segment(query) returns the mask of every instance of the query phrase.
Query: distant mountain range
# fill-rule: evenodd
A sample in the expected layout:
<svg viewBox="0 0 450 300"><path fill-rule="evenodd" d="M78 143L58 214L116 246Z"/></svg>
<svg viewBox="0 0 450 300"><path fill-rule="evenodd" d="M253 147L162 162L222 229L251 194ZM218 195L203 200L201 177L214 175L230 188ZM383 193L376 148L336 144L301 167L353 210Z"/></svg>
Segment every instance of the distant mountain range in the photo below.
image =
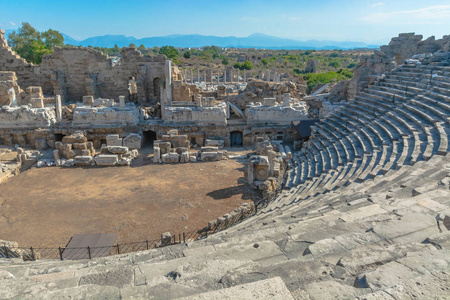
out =
<svg viewBox="0 0 450 300"><path fill-rule="evenodd" d="M297 49L307 50L312 49L323 50L365 48L379 48L379 45L370 45L362 42L346 41L342 42L325 40L314 40L302 41L282 38L256 33L246 37L240 37L230 36L226 37L212 36L207 36L195 34L187 35L172 35L157 37L150 37L139 39L122 35L108 35L91 37L80 41L74 39L66 34L62 33L65 39L65 43L77 46L110 47L117 45L120 47L128 46L131 42L137 46L142 44L147 47L170 45L175 47L188 48L194 48L214 45L220 47L255 48L276 49L284 49L288 50ZM13 30L6 30L8 36Z"/></svg>

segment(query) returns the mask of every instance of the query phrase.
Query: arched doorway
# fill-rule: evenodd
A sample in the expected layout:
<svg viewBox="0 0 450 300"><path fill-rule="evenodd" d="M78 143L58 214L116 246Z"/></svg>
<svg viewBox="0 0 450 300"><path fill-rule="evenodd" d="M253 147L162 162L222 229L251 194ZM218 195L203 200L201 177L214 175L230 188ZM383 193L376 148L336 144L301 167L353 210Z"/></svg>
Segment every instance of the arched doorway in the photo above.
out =
<svg viewBox="0 0 450 300"><path fill-rule="evenodd" d="M234 131L230 133L230 139L232 148L233 147L241 147L243 144L243 135L241 131Z"/></svg>
<svg viewBox="0 0 450 300"><path fill-rule="evenodd" d="M154 131L149 130L143 132L143 148L151 148L153 147L153 143L157 138L156 132Z"/></svg>

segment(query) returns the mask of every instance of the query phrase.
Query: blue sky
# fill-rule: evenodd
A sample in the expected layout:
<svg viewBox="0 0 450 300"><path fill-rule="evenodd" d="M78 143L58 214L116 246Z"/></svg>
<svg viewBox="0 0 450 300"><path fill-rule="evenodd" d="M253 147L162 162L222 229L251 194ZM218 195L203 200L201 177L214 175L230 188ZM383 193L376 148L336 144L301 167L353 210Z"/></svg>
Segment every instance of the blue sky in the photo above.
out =
<svg viewBox="0 0 450 300"><path fill-rule="evenodd" d="M122 1L112 0L97 1L53 0L0 0L0 28L11 29L19 27L22 22L28 22L39 30L55 29L79 40L93 36L109 34L121 34L138 38L176 34L196 34L226 36L247 36L254 33L258 33L302 40L314 39L344 41L360 41L370 43L386 43L400 32L415 32L426 37L434 35L438 38L450 34L450 1L396 0L285 0L229 0L225 1L211 0L162 0L158 1L148 0L143 1L137 0Z"/></svg>

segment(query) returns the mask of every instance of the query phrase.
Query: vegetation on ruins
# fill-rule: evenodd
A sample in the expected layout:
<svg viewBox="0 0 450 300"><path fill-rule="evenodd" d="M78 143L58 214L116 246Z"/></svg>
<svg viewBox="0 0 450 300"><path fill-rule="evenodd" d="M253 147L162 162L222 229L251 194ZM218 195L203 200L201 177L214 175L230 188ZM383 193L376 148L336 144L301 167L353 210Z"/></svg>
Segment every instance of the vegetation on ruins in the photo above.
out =
<svg viewBox="0 0 450 300"><path fill-rule="evenodd" d="M52 29L42 32L38 31L28 23L24 22L17 32L15 31L9 35L8 43L16 53L29 62L37 64L41 63L43 55L50 54L53 52L53 47L57 46L61 47L64 46L64 38L60 32Z"/></svg>
<svg viewBox="0 0 450 300"><path fill-rule="evenodd" d="M164 46L159 49L159 54L162 54L171 59L176 63L178 62L179 52L175 47L171 46Z"/></svg>
<svg viewBox="0 0 450 300"><path fill-rule="evenodd" d="M334 71L323 73L310 73L303 75L303 79L307 81L308 94L309 93L318 85L316 84L322 84L334 82L342 80L346 80L352 78L354 74L350 71L345 69L341 69L337 72L332 72Z"/></svg>
<svg viewBox="0 0 450 300"><path fill-rule="evenodd" d="M235 63L233 67L236 69L245 70L251 70L253 67L252 63L250 61L246 61L243 63Z"/></svg>

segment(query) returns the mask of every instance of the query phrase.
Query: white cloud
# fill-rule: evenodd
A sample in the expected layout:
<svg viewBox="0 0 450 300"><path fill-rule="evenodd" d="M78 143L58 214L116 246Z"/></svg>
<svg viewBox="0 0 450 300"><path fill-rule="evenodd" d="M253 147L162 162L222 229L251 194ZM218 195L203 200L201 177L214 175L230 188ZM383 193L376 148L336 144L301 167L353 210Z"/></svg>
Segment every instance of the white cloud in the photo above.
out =
<svg viewBox="0 0 450 300"><path fill-rule="evenodd" d="M17 24L11 21L9 21L9 24L13 26L17 26L15 25Z"/></svg>
<svg viewBox="0 0 450 300"><path fill-rule="evenodd" d="M376 2L369 5L373 8L383 6L384 6L385 3L380 1L381 2Z"/></svg>
<svg viewBox="0 0 450 300"><path fill-rule="evenodd" d="M413 10L398 11L382 13L374 13L366 16L360 19L369 23L383 23L388 22L391 24L438 24L447 23L450 18L450 5L437 5L424 8Z"/></svg>

